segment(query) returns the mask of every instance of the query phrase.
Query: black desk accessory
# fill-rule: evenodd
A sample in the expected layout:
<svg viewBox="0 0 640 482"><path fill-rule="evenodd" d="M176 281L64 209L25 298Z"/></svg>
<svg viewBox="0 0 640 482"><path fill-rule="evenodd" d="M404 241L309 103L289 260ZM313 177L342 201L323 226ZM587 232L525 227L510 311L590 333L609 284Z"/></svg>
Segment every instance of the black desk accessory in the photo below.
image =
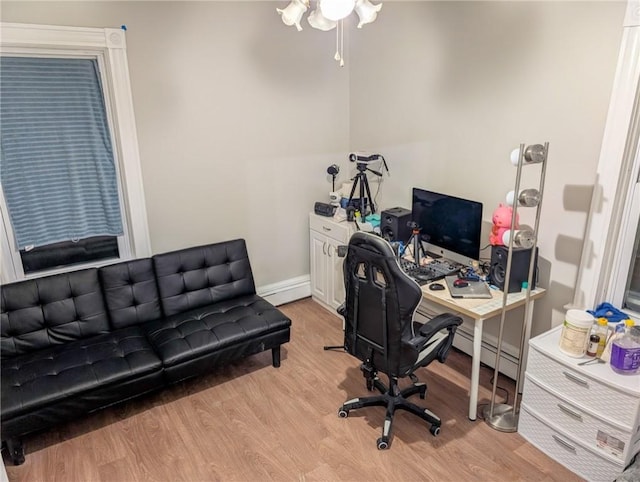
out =
<svg viewBox="0 0 640 482"><path fill-rule="evenodd" d="M331 217L335 214L336 207L330 204L325 203L321 202L316 202L314 206L314 210L315 214L327 217Z"/></svg>

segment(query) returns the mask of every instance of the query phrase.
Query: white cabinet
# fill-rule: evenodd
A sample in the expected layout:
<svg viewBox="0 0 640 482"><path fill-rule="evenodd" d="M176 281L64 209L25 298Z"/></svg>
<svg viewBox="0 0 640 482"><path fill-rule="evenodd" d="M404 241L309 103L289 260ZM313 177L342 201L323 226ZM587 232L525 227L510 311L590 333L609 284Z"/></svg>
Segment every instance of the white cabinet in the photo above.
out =
<svg viewBox="0 0 640 482"><path fill-rule="evenodd" d="M568 357L558 350L561 326L530 340L530 346L518 430L523 437L551 457L588 481L612 481L620 474L640 449L640 375L625 376L614 373L609 364L590 364L582 366L577 364L588 359Z"/></svg>
<svg viewBox="0 0 640 482"><path fill-rule="evenodd" d="M310 218L310 267L311 289L312 298L327 308L334 311L338 306L344 302L345 295L342 266L344 259L338 256L338 246L347 245L350 237L355 231L353 226L344 222L336 222L332 218L324 217L311 213Z"/></svg>

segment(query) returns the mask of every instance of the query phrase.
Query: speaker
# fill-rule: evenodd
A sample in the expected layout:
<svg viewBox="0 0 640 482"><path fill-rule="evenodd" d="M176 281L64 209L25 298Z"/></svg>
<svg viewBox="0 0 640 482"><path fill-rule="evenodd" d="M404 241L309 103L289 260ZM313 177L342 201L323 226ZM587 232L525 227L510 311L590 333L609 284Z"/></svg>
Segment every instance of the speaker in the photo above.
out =
<svg viewBox="0 0 640 482"><path fill-rule="evenodd" d="M511 264L510 279L508 283L508 293L521 291L522 287L522 283L528 281L528 277L532 248L516 248L514 247L512 251L512 259ZM491 262L489 276L492 284L496 286L503 291L506 283L506 273L509 248L505 246L492 246L491 251ZM537 276L537 261L538 251L536 247L531 289L535 289Z"/></svg>
<svg viewBox="0 0 640 482"><path fill-rule="evenodd" d="M411 228L407 225L411 220L412 214L410 210L400 207L397 207L381 211L381 217L380 226L382 237L390 241L398 241L407 242L411 235Z"/></svg>

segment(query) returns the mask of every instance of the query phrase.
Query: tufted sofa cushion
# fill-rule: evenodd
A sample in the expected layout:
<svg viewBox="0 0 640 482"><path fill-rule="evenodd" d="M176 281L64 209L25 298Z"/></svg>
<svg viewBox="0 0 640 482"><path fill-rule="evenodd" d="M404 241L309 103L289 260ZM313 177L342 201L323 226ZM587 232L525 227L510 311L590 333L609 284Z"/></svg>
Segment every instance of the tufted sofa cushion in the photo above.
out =
<svg viewBox="0 0 640 482"><path fill-rule="evenodd" d="M74 341L91 337L109 331L109 324L96 269L92 268L79 271L61 274L4 285L1 290L0 347L2 360Z"/></svg>
<svg viewBox="0 0 640 482"><path fill-rule="evenodd" d="M3 421L54 403L109 385L120 384L124 381L137 378L155 371L160 373L161 363L140 328L133 327L87 339L78 340L37 352L27 354L3 361L1 370L2 384L1 400Z"/></svg>
<svg viewBox="0 0 640 482"><path fill-rule="evenodd" d="M124 262L104 267L99 269L99 275L111 324L116 329L141 324L161 317L160 302L151 258L147 258Z"/></svg>
<svg viewBox="0 0 640 482"><path fill-rule="evenodd" d="M154 263L162 308L165 316L181 313L222 301L255 293L254 281L244 239L197 247L156 255L152 258Z"/></svg>
<svg viewBox="0 0 640 482"><path fill-rule="evenodd" d="M146 324L144 328L153 345L161 357L165 366L171 366L212 351L275 331L288 328L292 322L269 303L255 294L228 301L221 302L203 309L198 309L172 316L166 319Z"/></svg>

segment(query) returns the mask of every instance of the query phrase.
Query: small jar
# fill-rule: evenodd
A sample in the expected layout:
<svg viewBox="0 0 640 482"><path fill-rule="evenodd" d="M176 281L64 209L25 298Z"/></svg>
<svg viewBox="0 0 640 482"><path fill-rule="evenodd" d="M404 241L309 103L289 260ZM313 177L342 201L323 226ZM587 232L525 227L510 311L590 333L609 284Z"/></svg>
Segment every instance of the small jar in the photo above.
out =
<svg viewBox="0 0 640 482"><path fill-rule="evenodd" d="M600 338L600 336L596 334L592 334L589 339L589 342L588 347L586 353L587 356L594 357L596 356L599 344Z"/></svg>

